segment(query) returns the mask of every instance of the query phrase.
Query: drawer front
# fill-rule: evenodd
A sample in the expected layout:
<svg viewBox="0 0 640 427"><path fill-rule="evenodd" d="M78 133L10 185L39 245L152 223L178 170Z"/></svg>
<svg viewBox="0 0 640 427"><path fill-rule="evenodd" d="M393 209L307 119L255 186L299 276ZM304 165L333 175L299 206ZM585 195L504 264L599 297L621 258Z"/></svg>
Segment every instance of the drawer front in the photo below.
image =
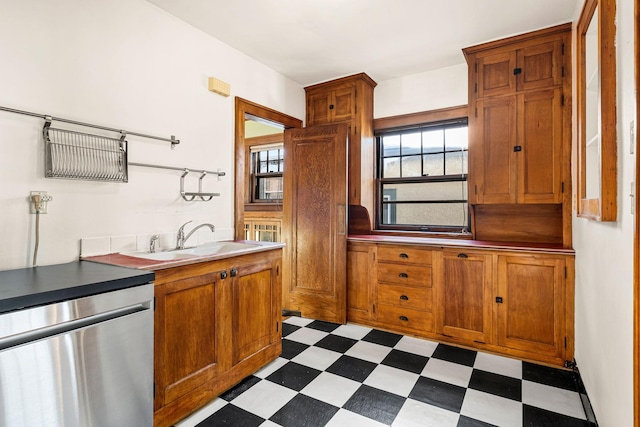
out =
<svg viewBox="0 0 640 427"><path fill-rule="evenodd" d="M431 287L432 283L432 271L431 267L413 266L409 265L382 263L377 263L377 277L378 281L402 285L409 285L416 286Z"/></svg>
<svg viewBox="0 0 640 427"><path fill-rule="evenodd" d="M431 265L432 259L432 251L427 249L423 249L419 247L410 246L378 245L377 252L378 261L400 262L423 265Z"/></svg>
<svg viewBox="0 0 640 427"><path fill-rule="evenodd" d="M379 304L388 305L393 305L421 310L431 310L432 306L432 289L424 287L419 288L398 286L385 284L379 284L377 295Z"/></svg>
<svg viewBox="0 0 640 427"><path fill-rule="evenodd" d="M433 325L432 314L429 312L420 311L408 308L391 306L380 304L377 311L377 320L384 326L400 331L407 329L418 331L424 331L429 332L433 331Z"/></svg>

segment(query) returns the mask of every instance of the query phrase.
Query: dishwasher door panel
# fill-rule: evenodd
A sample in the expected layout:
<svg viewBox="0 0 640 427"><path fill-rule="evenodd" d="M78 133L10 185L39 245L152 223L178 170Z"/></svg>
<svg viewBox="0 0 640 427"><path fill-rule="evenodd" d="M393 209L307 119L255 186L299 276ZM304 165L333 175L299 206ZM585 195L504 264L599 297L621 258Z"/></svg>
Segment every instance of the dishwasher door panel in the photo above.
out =
<svg viewBox="0 0 640 427"><path fill-rule="evenodd" d="M0 425L7 427L41 426L54 427L103 427L122 426L151 427L153 423L153 309L150 305L144 309L77 328L0 350Z"/></svg>

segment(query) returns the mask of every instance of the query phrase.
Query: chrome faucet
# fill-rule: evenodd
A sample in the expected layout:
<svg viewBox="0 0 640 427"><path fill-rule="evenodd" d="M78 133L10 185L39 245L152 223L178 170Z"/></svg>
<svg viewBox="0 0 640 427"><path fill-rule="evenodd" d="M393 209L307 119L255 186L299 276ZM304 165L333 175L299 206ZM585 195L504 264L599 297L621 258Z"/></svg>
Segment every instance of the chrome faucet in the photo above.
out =
<svg viewBox="0 0 640 427"><path fill-rule="evenodd" d="M156 251L156 243L159 238L159 235L153 235L150 237L149 248L149 253L155 253Z"/></svg>
<svg viewBox="0 0 640 427"><path fill-rule="evenodd" d="M192 236L194 232L203 227L208 227L213 232L215 232L215 225L208 223L204 223L199 225L192 229L189 233L185 235L184 231L184 227L193 221L189 221L179 227L177 234L176 249L184 249L185 242Z"/></svg>

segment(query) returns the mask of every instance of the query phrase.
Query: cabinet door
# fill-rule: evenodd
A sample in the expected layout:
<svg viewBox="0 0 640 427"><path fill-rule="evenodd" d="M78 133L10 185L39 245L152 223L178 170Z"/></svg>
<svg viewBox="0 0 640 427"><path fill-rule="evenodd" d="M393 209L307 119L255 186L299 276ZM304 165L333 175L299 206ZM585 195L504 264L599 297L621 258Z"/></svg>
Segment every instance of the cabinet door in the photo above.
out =
<svg viewBox="0 0 640 427"><path fill-rule="evenodd" d="M280 304L280 261L272 261L232 268L229 273L232 281L233 309L231 314L233 327L232 352L232 364L235 365L259 351L277 342L281 336L279 321L281 315Z"/></svg>
<svg viewBox="0 0 640 427"><path fill-rule="evenodd" d="M285 250L285 308L301 311L302 316L336 323L346 323L347 231L347 141L348 125L342 124L285 130L285 162L283 216L283 233L286 245Z"/></svg>
<svg viewBox="0 0 640 427"><path fill-rule="evenodd" d="M521 71L517 76L517 91L525 91L562 85L563 77L563 44L562 39L550 42L523 48L517 51L517 65Z"/></svg>
<svg viewBox="0 0 640 427"><path fill-rule="evenodd" d="M221 364L218 357L220 346L217 333L221 319L219 311L218 279L217 272L205 275L155 286L156 305L155 320L155 361L156 409L173 401L214 378L221 370Z"/></svg>
<svg viewBox="0 0 640 427"><path fill-rule="evenodd" d="M349 244L347 255L347 321L369 321L371 317L373 304L372 298L374 275L372 275L375 265L373 261L374 245L362 244Z"/></svg>
<svg viewBox="0 0 640 427"><path fill-rule="evenodd" d="M516 89L516 76L513 71L516 67L516 51L509 51L478 57L477 62L477 96L480 98L500 95L513 94Z"/></svg>
<svg viewBox="0 0 640 427"><path fill-rule="evenodd" d="M498 306L498 345L542 355L563 357L565 333L564 259L555 257L517 256L498 256L498 295L503 301Z"/></svg>
<svg viewBox="0 0 640 427"><path fill-rule="evenodd" d="M562 89L557 88L524 93L518 96L518 141L521 151L517 153L518 159L518 203L562 203L562 146L563 134Z"/></svg>
<svg viewBox="0 0 640 427"><path fill-rule="evenodd" d="M332 105L332 92L328 91L323 91L307 95L307 121L306 126L311 126L331 123L331 115L330 105Z"/></svg>
<svg viewBox="0 0 640 427"><path fill-rule="evenodd" d="M479 100L477 106L476 128L474 132L472 145L475 148L469 150L472 161L470 173L475 184L473 191L476 203L485 204L495 204L516 203L517 193L517 154L515 150L517 134L516 129L516 96L509 96L495 99Z"/></svg>
<svg viewBox="0 0 640 427"><path fill-rule="evenodd" d="M329 105L331 121L333 123L353 120L355 116L355 106L356 104L355 91L354 87L349 86L344 88L337 89L332 92L332 103Z"/></svg>
<svg viewBox="0 0 640 427"><path fill-rule="evenodd" d="M484 343L491 343L492 320L492 280L491 255L469 252L444 250L441 256L434 257L434 268L436 272L435 298L434 307L436 322L436 332L441 334L466 340Z"/></svg>

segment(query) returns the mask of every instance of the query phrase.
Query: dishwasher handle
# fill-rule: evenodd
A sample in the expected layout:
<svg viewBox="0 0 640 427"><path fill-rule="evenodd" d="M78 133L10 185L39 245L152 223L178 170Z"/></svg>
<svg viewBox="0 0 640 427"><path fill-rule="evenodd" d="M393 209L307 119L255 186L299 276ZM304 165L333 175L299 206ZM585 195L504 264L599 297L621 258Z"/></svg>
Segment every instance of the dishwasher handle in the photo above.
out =
<svg viewBox="0 0 640 427"><path fill-rule="evenodd" d="M0 351L30 342L63 334L71 331L90 326L110 320L144 311L150 309L150 302L149 302L116 309L79 319L40 328L6 337L0 337Z"/></svg>

